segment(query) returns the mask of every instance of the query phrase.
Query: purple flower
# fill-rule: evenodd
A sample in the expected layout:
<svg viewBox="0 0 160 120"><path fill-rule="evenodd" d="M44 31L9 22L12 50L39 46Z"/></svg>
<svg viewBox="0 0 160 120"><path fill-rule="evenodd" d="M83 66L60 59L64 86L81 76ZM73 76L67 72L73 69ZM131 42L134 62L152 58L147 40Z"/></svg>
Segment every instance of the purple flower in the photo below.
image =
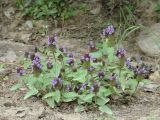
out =
<svg viewBox="0 0 160 120"><path fill-rule="evenodd" d="M104 36L113 34L115 31L114 27L112 26L114 25L111 25L107 27L108 28L103 29L103 34Z"/></svg>
<svg viewBox="0 0 160 120"><path fill-rule="evenodd" d="M126 52L123 48L119 48L116 53L116 56L119 58L123 58L125 56Z"/></svg>
<svg viewBox="0 0 160 120"><path fill-rule="evenodd" d="M73 56L74 58L73 53L69 53L66 55L70 58L73 58Z"/></svg>
<svg viewBox="0 0 160 120"><path fill-rule="evenodd" d="M22 76L26 73L25 72L22 68L18 67L16 69L18 74L21 76Z"/></svg>
<svg viewBox="0 0 160 120"><path fill-rule="evenodd" d="M40 62L40 57L36 55L34 58L35 63L36 62Z"/></svg>
<svg viewBox="0 0 160 120"><path fill-rule="evenodd" d="M104 78L105 74L103 71L99 71L101 72L98 72L98 76L100 79Z"/></svg>
<svg viewBox="0 0 160 120"><path fill-rule="evenodd" d="M67 53L67 49L65 47L61 46L60 46L59 50L64 53Z"/></svg>
<svg viewBox="0 0 160 120"><path fill-rule="evenodd" d="M77 86L76 86L74 90L76 90L74 91L78 93L79 92L81 87L79 85Z"/></svg>
<svg viewBox="0 0 160 120"><path fill-rule="evenodd" d="M100 85L98 83L94 83L93 86L92 86L90 91L96 93L99 91Z"/></svg>
<svg viewBox="0 0 160 120"><path fill-rule="evenodd" d="M96 48L96 47L94 43L92 42L94 41L89 41L88 46L88 47L91 52L97 49Z"/></svg>
<svg viewBox="0 0 160 120"><path fill-rule="evenodd" d="M88 69L89 72L95 71L93 70L96 69L92 66L91 65Z"/></svg>
<svg viewBox="0 0 160 120"><path fill-rule="evenodd" d="M114 79L115 81L117 76L114 72L110 77L109 75L109 80L113 81Z"/></svg>
<svg viewBox="0 0 160 120"><path fill-rule="evenodd" d="M88 82L87 84L86 82L81 85L81 90L83 90L87 88L88 84Z"/></svg>
<svg viewBox="0 0 160 120"><path fill-rule="evenodd" d="M53 64L49 62L47 64L47 68L50 69L52 69L53 68Z"/></svg>
<svg viewBox="0 0 160 120"><path fill-rule="evenodd" d="M40 57L36 55L35 55L33 60L32 63L32 68L33 72L39 72L40 74L42 67L42 66L40 62Z"/></svg>
<svg viewBox="0 0 160 120"><path fill-rule="evenodd" d="M72 87L69 83L66 88L66 89L69 93L72 89Z"/></svg>
<svg viewBox="0 0 160 120"><path fill-rule="evenodd" d="M85 55L81 57L81 61L82 63L86 61L90 61L91 59L91 57L89 53L85 54L83 54Z"/></svg>
<svg viewBox="0 0 160 120"><path fill-rule="evenodd" d="M57 37L55 33L53 36L53 37L48 36L48 46L51 46L56 47L56 45Z"/></svg>
<svg viewBox="0 0 160 120"><path fill-rule="evenodd" d="M74 60L75 59L71 58L67 60L67 64L72 65L74 65Z"/></svg>
<svg viewBox="0 0 160 120"><path fill-rule="evenodd" d="M136 69L136 73L140 75L145 74L147 72L145 68L146 67L139 67Z"/></svg>
<svg viewBox="0 0 160 120"><path fill-rule="evenodd" d="M126 59L125 63L128 68L131 68L131 58L127 58L127 61Z"/></svg>
<svg viewBox="0 0 160 120"><path fill-rule="evenodd" d="M56 78L53 80L52 79L52 84L54 88L58 87L62 85L62 80L58 77Z"/></svg>

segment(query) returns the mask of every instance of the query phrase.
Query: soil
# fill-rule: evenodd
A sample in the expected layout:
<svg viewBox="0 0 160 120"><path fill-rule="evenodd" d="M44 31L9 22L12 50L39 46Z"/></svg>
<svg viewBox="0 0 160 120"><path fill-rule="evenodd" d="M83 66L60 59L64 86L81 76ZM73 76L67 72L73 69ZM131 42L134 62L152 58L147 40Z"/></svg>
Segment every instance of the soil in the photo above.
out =
<svg viewBox="0 0 160 120"><path fill-rule="evenodd" d="M152 82L152 86L141 86L135 97L130 97L128 96L124 98L116 97L112 100L110 106L114 112L114 116L113 118L109 116L102 114L97 110L93 110L87 111L80 113L75 113L73 108L75 107L75 103L65 104L61 104L63 105L54 109L50 109L46 104L42 102L39 98L35 97L25 100L23 100L23 94L26 90L26 88L23 88L19 91L14 92L10 91L10 87L20 79L16 75L14 69L17 66L13 64L11 65L6 65L5 69L9 70L8 74L5 74L2 79L0 76L0 120L97 120L101 120L101 118L105 118L105 120L109 120L114 118L118 120L160 120L160 73L157 71L153 73L150 77ZM100 37L100 32L104 26L105 21L106 17L103 12L96 15L88 14L79 12L77 16L64 22L63 24L54 20L48 20L48 26L49 34L57 32L59 37L59 45L63 45L72 50L76 50L77 56L80 54L85 53L87 48L86 44L89 39L93 39L98 42ZM26 44L32 44L36 46L44 46L47 39L47 35L43 34L46 30L38 31L39 29L43 29L42 23L46 23L43 21L35 21L37 25L35 24L33 28L29 28L25 26L26 19L20 18L16 16L16 10L13 5L13 0L2 0L2 8L0 11L2 14L0 18L0 27L1 29L0 40L18 42ZM157 65L153 62L154 58L151 58L142 54L138 47L136 46L135 42L136 36L134 38L123 43L123 44L129 53L128 56L133 56L137 55L137 53L143 56L144 61L156 67ZM139 5L139 13L143 16L138 20L142 21L140 23L149 25L156 22L157 20L153 14L150 16L144 16L146 7L142 7L147 3L142 4L144 5ZM11 13L8 17L3 13L8 10L9 8ZM91 6L91 8L96 5L95 4Z"/></svg>

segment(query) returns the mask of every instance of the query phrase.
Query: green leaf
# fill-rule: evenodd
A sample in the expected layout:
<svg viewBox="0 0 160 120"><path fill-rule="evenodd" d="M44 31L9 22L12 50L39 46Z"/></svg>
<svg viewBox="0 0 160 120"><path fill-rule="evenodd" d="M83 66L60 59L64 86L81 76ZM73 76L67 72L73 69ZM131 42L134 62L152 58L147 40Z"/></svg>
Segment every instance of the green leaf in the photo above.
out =
<svg viewBox="0 0 160 120"><path fill-rule="evenodd" d="M96 51L98 52L94 52L90 53L93 58L98 58L102 57L102 52L100 51Z"/></svg>
<svg viewBox="0 0 160 120"><path fill-rule="evenodd" d="M151 83L151 81L147 79L143 79L145 80L140 81L146 85Z"/></svg>
<svg viewBox="0 0 160 120"><path fill-rule="evenodd" d="M54 99L58 104L60 101L61 95L59 90L54 91L56 92L50 92L43 96L43 99L52 98L50 97L54 98Z"/></svg>
<svg viewBox="0 0 160 120"><path fill-rule="evenodd" d="M80 96L80 100L81 99L86 102L89 103L91 103L93 98L95 95L96 94L91 93L93 94L84 95Z"/></svg>
<svg viewBox="0 0 160 120"><path fill-rule="evenodd" d="M0 64L0 69L4 68L5 65L4 64Z"/></svg>
<svg viewBox="0 0 160 120"><path fill-rule="evenodd" d="M138 83L136 79L130 79L132 80L128 80L127 84L130 89L131 89L131 93L133 93L136 89Z"/></svg>
<svg viewBox="0 0 160 120"><path fill-rule="evenodd" d="M157 4L156 8L155 6L155 11L158 12L160 12L160 2L159 4Z"/></svg>
<svg viewBox="0 0 160 120"><path fill-rule="evenodd" d="M55 98L54 98L57 103L61 102L60 101L61 95L59 90L56 90L55 95L56 95Z"/></svg>
<svg viewBox="0 0 160 120"><path fill-rule="evenodd" d="M97 95L97 96L102 97L106 97L112 94L112 92L109 88L101 87L100 87L99 91Z"/></svg>
<svg viewBox="0 0 160 120"><path fill-rule="evenodd" d="M35 88L30 90L25 94L24 99L26 99L32 96L37 94L38 92L39 91Z"/></svg>
<svg viewBox="0 0 160 120"><path fill-rule="evenodd" d="M99 109L100 111L108 114L111 115L113 114L112 110L106 105L102 105L104 106L100 106Z"/></svg>
<svg viewBox="0 0 160 120"><path fill-rule="evenodd" d="M54 77L58 77L60 73L61 67L62 67L61 64L57 63L56 63L52 66L54 66L52 72Z"/></svg>
<svg viewBox="0 0 160 120"><path fill-rule="evenodd" d="M43 95L43 99L46 99L51 97L55 97L56 96L55 92L51 92L47 93L44 97Z"/></svg>
<svg viewBox="0 0 160 120"><path fill-rule="evenodd" d="M55 107L55 103L54 98L49 98L45 99L45 100L50 107L53 108Z"/></svg>
<svg viewBox="0 0 160 120"><path fill-rule="evenodd" d="M109 49L108 47L108 59L110 63L114 60L115 55L114 54L114 48L110 47Z"/></svg>
<svg viewBox="0 0 160 120"><path fill-rule="evenodd" d="M96 103L97 105L102 106L106 104L108 102L109 102L110 99L102 97L98 97Z"/></svg>
<svg viewBox="0 0 160 120"><path fill-rule="evenodd" d="M118 68L118 66L114 65L110 66L108 66L107 69L112 70L114 70Z"/></svg>
<svg viewBox="0 0 160 120"><path fill-rule="evenodd" d="M64 97L63 101L68 102L75 100L78 96L78 94L74 92L66 92L68 93L63 93L63 97Z"/></svg>
<svg viewBox="0 0 160 120"><path fill-rule="evenodd" d="M25 60L24 59L23 64L24 69L27 69L31 63L31 61L29 60Z"/></svg>
<svg viewBox="0 0 160 120"><path fill-rule="evenodd" d="M120 96L122 95L120 93L122 92L114 86L115 87L112 87L113 92Z"/></svg>
<svg viewBox="0 0 160 120"><path fill-rule="evenodd" d="M123 72L121 74L121 78L120 76L119 81L121 85L122 90L124 91L126 87L126 80L125 80Z"/></svg>
<svg viewBox="0 0 160 120"><path fill-rule="evenodd" d="M74 74L73 78L74 76L73 80L80 81L78 82L84 83L85 82L85 78L87 74L87 70L79 70Z"/></svg>
<svg viewBox="0 0 160 120"><path fill-rule="evenodd" d="M14 91L18 89L23 85L20 84L16 84L14 85L9 89L12 91Z"/></svg>
<svg viewBox="0 0 160 120"><path fill-rule="evenodd" d="M78 105L77 107L76 105L75 112L81 112L85 110L85 107L82 105Z"/></svg>

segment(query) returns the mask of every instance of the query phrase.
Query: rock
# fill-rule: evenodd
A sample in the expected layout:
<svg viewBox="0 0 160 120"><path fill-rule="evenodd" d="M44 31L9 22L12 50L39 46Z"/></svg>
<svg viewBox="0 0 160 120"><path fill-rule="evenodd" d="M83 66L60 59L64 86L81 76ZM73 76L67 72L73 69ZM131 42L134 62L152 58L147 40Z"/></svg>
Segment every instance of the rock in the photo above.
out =
<svg viewBox="0 0 160 120"><path fill-rule="evenodd" d="M98 4L95 8L90 11L91 14L96 15L100 13L102 5L101 7L101 4Z"/></svg>
<svg viewBox="0 0 160 120"><path fill-rule="evenodd" d="M157 88L160 87L160 85L154 84L152 84L154 83L150 84L144 86L144 91L149 92L156 92Z"/></svg>
<svg viewBox="0 0 160 120"><path fill-rule="evenodd" d="M146 54L150 56L159 57L160 55L160 38L159 40L160 36L160 28L159 30L160 26L160 23L157 23L155 24L146 30L149 30L147 31L142 31L138 37L138 45L142 51Z"/></svg>
<svg viewBox="0 0 160 120"><path fill-rule="evenodd" d="M158 80L159 82L160 78L160 71L156 71L152 74L151 74L149 78L154 81Z"/></svg>
<svg viewBox="0 0 160 120"><path fill-rule="evenodd" d="M8 19L12 19L12 16L11 18L12 14L16 13L15 12L13 7L10 7L10 8L5 11L4 10L4 14Z"/></svg>
<svg viewBox="0 0 160 120"><path fill-rule="evenodd" d="M40 107L37 107L33 110L29 112L30 117L31 116L35 116L36 114L37 118L43 118L44 117L46 113L45 114L45 110L43 106L38 106Z"/></svg>
<svg viewBox="0 0 160 120"><path fill-rule="evenodd" d="M22 31L23 32L9 32L8 35L5 36L5 38L7 38L8 40L8 38L12 40L17 42L18 41L22 42L23 43L28 43L29 39L30 40L32 33L30 33Z"/></svg>
<svg viewBox="0 0 160 120"><path fill-rule="evenodd" d="M9 62L17 61L17 58L24 54L26 51L29 52L34 52L35 47L32 45L27 45L20 43L5 41L0 41L0 61Z"/></svg>
<svg viewBox="0 0 160 120"><path fill-rule="evenodd" d="M27 114L25 110L19 110L18 112L17 110L16 116L21 118L25 116Z"/></svg>
<svg viewBox="0 0 160 120"><path fill-rule="evenodd" d="M11 107L12 105L12 103L10 102L5 102L4 105L6 107Z"/></svg>
<svg viewBox="0 0 160 120"><path fill-rule="evenodd" d="M24 25L24 26L29 28L30 29L34 28L33 27L33 24L31 20L27 20Z"/></svg>
<svg viewBox="0 0 160 120"><path fill-rule="evenodd" d="M34 25L38 28L44 28L42 27L46 26L46 21L42 20L38 20L36 21L35 21Z"/></svg>
<svg viewBox="0 0 160 120"><path fill-rule="evenodd" d="M1 60L5 62L6 61L11 62L15 62L17 59L18 58L14 51L7 51L6 56L2 57L2 59Z"/></svg>
<svg viewBox="0 0 160 120"><path fill-rule="evenodd" d="M4 55L6 56L1 56L0 59L0 61L7 62L15 62L17 59L17 57L14 51L9 51L11 50L7 51L8 52Z"/></svg>
<svg viewBox="0 0 160 120"><path fill-rule="evenodd" d="M19 34L19 39L23 41L24 43L28 43L28 41L29 41L32 34L33 33L28 33L24 34Z"/></svg>

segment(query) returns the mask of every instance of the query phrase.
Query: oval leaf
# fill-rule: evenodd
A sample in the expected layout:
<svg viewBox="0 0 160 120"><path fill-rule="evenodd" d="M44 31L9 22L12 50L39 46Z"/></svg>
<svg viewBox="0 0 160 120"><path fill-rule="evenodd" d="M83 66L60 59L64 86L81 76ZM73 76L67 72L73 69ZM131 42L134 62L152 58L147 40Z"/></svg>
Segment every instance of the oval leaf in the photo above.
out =
<svg viewBox="0 0 160 120"><path fill-rule="evenodd" d="M102 106L106 104L108 102L109 102L110 99L101 97L97 98L96 104L100 106Z"/></svg>
<svg viewBox="0 0 160 120"><path fill-rule="evenodd" d="M82 105L80 105L75 108L75 112L81 112L85 110L85 107Z"/></svg>
<svg viewBox="0 0 160 120"><path fill-rule="evenodd" d="M12 91L18 90L22 85L20 84L16 84L14 85L9 89Z"/></svg>
<svg viewBox="0 0 160 120"><path fill-rule="evenodd" d="M34 88L35 89L32 89L25 94L24 99L26 99L32 96L37 94L38 92L38 90Z"/></svg>
<svg viewBox="0 0 160 120"><path fill-rule="evenodd" d="M99 109L100 111L111 115L114 113L112 111L108 106L104 105L102 106L100 106Z"/></svg>
<svg viewBox="0 0 160 120"><path fill-rule="evenodd" d="M50 97L52 97L56 96L55 92L51 92L47 93L43 98L46 99Z"/></svg>
<svg viewBox="0 0 160 120"><path fill-rule="evenodd" d="M94 94L89 94L85 96L84 95L80 97L83 101L90 103L92 102L92 98L96 95Z"/></svg>
<svg viewBox="0 0 160 120"><path fill-rule="evenodd" d="M85 82L85 78L87 74L87 70L79 70L75 73L77 74L74 74L73 78L74 77L73 81L74 80L78 81L82 83Z"/></svg>

